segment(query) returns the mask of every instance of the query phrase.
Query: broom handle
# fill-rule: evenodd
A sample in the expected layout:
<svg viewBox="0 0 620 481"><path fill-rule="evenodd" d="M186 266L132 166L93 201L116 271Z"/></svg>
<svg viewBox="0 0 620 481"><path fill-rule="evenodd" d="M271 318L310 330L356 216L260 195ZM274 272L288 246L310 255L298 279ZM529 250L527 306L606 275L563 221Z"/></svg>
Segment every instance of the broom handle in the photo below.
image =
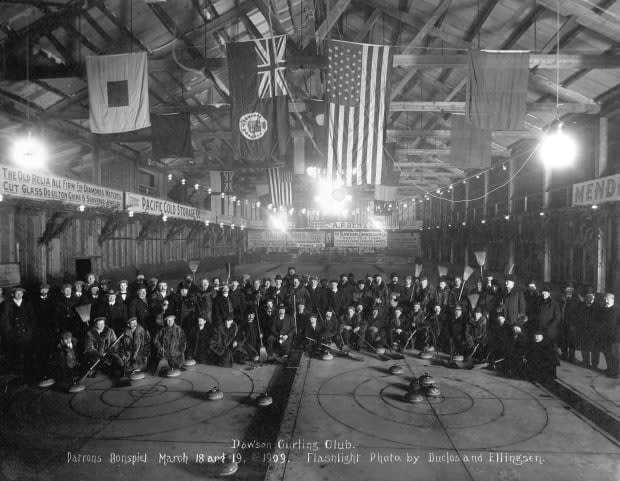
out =
<svg viewBox="0 0 620 481"><path fill-rule="evenodd" d="M293 311L294 327L295 335L297 335L297 326L296 307L296 297L294 293L293 296Z"/></svg>
<svg viewBox="0 0 620 481"><path fill-rule="evenodd" d="M97 359L93 364L86 372L86 374L81 377L75 384L81 383L87 376L90 371L96 367L110 350L124 337L124 333L115 340L114 342L105 352L102 356Z"/></svg>
<svg viewBox="0 0 620 481"><path fill-rule="evenodd" d="M255 305L255 313L259 334L259 338L261 346L262 347L264 347L263 343L263 339L262 330L260 325L260 321L258 313L258 309L257 307L260 301L260 292L257 297L257 301Z"/></svg>
<svg viewBox="0 0 620 481"><path fill-rule="evenodd" d="M463 281L460 291L458 299L459 302L461 299L461 297L463 292L464 286L466 281Z"/></svg>

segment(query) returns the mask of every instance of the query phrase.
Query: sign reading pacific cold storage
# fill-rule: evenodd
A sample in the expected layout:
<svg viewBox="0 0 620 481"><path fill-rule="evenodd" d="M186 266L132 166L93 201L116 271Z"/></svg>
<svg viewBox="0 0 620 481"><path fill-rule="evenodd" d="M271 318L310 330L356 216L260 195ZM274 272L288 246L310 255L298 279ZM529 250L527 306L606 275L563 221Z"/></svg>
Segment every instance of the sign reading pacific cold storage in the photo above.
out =
<svg viewBox="0 0 620 481"><path fill-rule="evenodd" d="M0 165L0 194L44 201L52 200L89 207L98 207L109 208L118 210L122 209L123 197L123 192L116 190L42 172L34 172L14 167Z"/></svg>
<svg viewBox="0 0 620 481"><path fill-rule="evenodd" d="M595 179L573 185L572 206L591 205L606 202L611 202L620 200L620 174L611 176Z"/></svg>
<svg viewBox="0 0 620 481"><path fill-rule="evenodd" d="M189 220L202 220L200 209L191 206L183 205L168 201L164 199L150 197L133 193L125 192L125 209L132 210L137 213L144 213L154 215L165 215L171 218L177 218Z"/></svg>

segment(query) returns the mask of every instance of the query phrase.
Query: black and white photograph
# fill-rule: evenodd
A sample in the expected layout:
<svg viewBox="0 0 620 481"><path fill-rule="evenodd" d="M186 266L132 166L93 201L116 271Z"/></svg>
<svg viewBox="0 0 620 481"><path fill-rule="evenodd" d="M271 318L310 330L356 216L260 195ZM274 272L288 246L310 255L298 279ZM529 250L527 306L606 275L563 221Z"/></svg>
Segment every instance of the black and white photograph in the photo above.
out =
<svg viewBox="0 0 620 481"><path fill-rule="evenodd" d="M620 481L620 296L620 171L620 0L0 0L0 481L197 481L226 479L242 481Z"/></svg>

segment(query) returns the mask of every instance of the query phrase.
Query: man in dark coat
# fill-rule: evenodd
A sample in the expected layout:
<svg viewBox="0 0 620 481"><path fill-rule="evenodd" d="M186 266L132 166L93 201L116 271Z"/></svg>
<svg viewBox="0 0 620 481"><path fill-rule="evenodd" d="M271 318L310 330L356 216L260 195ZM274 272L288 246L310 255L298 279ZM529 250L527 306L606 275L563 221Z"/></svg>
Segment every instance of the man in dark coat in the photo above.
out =
<svg viewBox="0 0 620 481"><path fill-rule="evenodd" d="M57 349L57 345L60 334L60 329L55 325L55 321L53 313L54 307L52 300L49 294L50 286L46 283L42 283L40 287L39 294L32 303L35 315L36 322L35 341L36 375L39 379L54 375L50 368L50 361Z"/></svg>
<svg viewBox="0 0 620 481"><path fill-rule="evenodd" d="M387 338L387 345L392 348L400 352L404 347L408 337L411 332L410 329L410 325L407 321L404 315L404 309L402 305L396 305L393 309L388 320L389 324L389 328L386 330Z"/></svg>
<svg viewBox="0 0 620 481"><path fill-rule="evenodd" d="M182 328L175 323L176 317L171 314L164 317L165 324L158 332L154 340L153 346L157 362L165 357L171 369L179 369L183 366L185 358L184 353L186 352L187 342L185 334Z"/></svg>
<svg viewBox="0 0 620 481"><path fill-rule="evenodd" d="M189 346L188 351L188 358L194 360L198 363L204 364L211 363L215 363L216 360L211 350L211 341L214 335L214 328L211 322L208 322L204 317L200 316L197 321L197 325L193 330L188 340Z"/></svg>
<svg viewBox="0 0 620 481"><path fill-rule="evenodd" d="M454 312L449 321L449 346L451 358L455 355L464 355L465 335L465 327L469 321L468 316L464 313L461 305L459 304L454 308Z"/></svg>
<svg viewBox="0 0 620 481"><path fill-rule="evenodd" d="M530 319L534 320L536 317L536 313L540 298L540 294L537 289L536 284L534 280L530 280L527 288L524 293L525 305L525 313L528 317Z"/></svg>
<svg viewBox="0 0 620 481"><path fill-rule="evenodd" d="M180 290L179 294L176 299L176 312L177 324L181 326L185 330L186 336L195 326L198 313L197 312L197 307L193 296L189 295L189 286L186 284L182 284Z"/></svg>
<svg viewBox="0 0 620 481"><path fill-rule="evenodd" d="M292 283L290 287L287 291L287 297L288 295L287 303L288 309L292 312L297 309L296 305L302 304L305 306L309 306L311 302L310 294L306 288L301 285L300 279L298 275L295 275L292 279Z"/></svg>
<svg viewBox="0 0 620 481"><path fill-rule="evenodd" d="M381 275L378 274L374 276L374 282L372 286L373 296L375 298L379 298L382 300L383 304L387 304L389 299L389 292L388 288L383 279Z"/></svg>
<svg viewBox="0 0 620 481"><path fill-rule="evenodd" d="M81 321L75 310L75 301L72 295L72 288L71 284L67 283L62 286L62 294L55 304L54 313L55 324L58 328L60 332L69 332L76 333L82 329L80 325Z"/></svg>
<svg viewBox="0 0 620 481"><path fill-rule="evenodd" d="M131 301L132 297L129 291L129 284L128 280L124 279L119 282L119 287L117 295L117 300L125 305L127 310Z"/></svg>
<svg viewBox="0 0 620 481"><path fill-rule="evenodd" d="M338 285L338 289L342 294L345 301L345 305L352 303L353 294L355 287L354 283L350 280L347 274L342 273L340 276L340 281Z"/></svg>
<svg viewBox="0 0 620 481"><path fill-rule="evenodd" d="M7 351L7 359L10 367L23 375L25 380L29 382L34 380L34 342L37 323L36 316L31 304L23 298L25 291L22 287L18 287L13 290L12 299L6 301L3 305L3 311L0 316L0 337L5 340L5 347Z"/></svg>
<svg viewBox="0 0 620 481"><path fill-rule="evenodd" d="M607 366L606 374L610 377L618 379L620 371L620 308L615 303L615 295L611 293L605 293L605 305L598 311L599 322L603 334L602 338L603 342L601 347L605 355Z"/></svg>
<svg viewBox="0 0 620 481"><path fill-rule="evenodd" d="M367 328L366 333L369 343L374 347L386 347L387 337L387 330L389 326L387 321L379 306L376 305L372 307L371 313L366 322Z"/></svg>
<svg viewBox="0 0 620 481"><path fill-rule="evenodd" d="M239 279L234 278L231 283L231 286L229 290L229 296L233 310L233 313L237 322L243 320L246 305L245 294L240 286Z"/></svg>
<svg viewBox="0 0 620 481"><path fill-rule="evenodd" d="M405 283L403 287L402 286L402 291L401 296L406 304L404 305L411 307L414 301L415 292L416 290L416 286L411 275L407 275L405 279Z"/></svg>
<svg viewBox="0 0 620 481"><path fill-rule="evenodd" d="M570 282L565 289L561 307L561 346L563 358L571 362L575 362L575 352L577 341L577 325L579 322L579 318L581 311L581 303L575 294L573 285Z"/></svg>
<svg viewBox="0 0 620 481"><path fill-rule="evenodd" d="M146 286L142 285L138 287L135 295L130 302L128 310L128 318L136 317L138 324L148 329L152 334L153 330L154 319L150 312L147 297Z"/></svg>
<svg viewBox="0 0 620 481"><path fill-rule="evenodd" d="M399 277L398 273L394 272L390 274L391 282L387 286L389 292L389 296L392 298L396 297L400 302L402 297L404 297L403 292L403 288L399 282Z"/></svg>
<svg viewBox="0 0 620 481"><path fill-rule="evenodd" d="M238 346L238 327L235 322L233 314L229 314L224 322L216 326L211 344L211 348L217 359L217 364L222 367L232 367L235 356L235 352Z"/></svg>
<svg viewBox="0 0 620 481"><path fill-rule="evenodd" d="M321 287L316 277L312 277L310 280L310 285L308 289L307 289L310 297L310 301L311 305L307 306L308 310L318 312L324 312L327 308L327 301L326 290Z"/></svg>
<svg viewBox="0 0 620 481"><path fill-rule="evenodd" d="M473 354L475 348L474 361L481 361L486 358L488 341L487 332L487 318L484 316L481 308L477 307L467 323L465 327L465 350L464 355L468 356Z"/></svg>
<svg viewBox="0 0 620 481"><path fill-rule="evenodd" d="M525 314L526 310L525 299L522 292L515 287L515 277L512 275L507 275L505 281L505 291L502 302L504 310L504 314L507 322L510 325L514 325L517 323L517 319L520 314Z"/></svg>
<svg viewBox="0 0 620 481"><path fill-rule="evenodd" d="M323 346L319 345L322 341L321 335L322 327L319 322L317 313L312 313L309 318L308 322L304 328L304 350L309 354L316 354L323 351Z"/></svg>
<svg viewBox="0 0 620 481"><path fill-rule="evenodd" d="M228 286L224 285L220 289L219 293L213 302L213 310L212 312L213 322L215 326L224 323L224 322L230 314L234 314L234 310L232 302L229 296L229 290Z"/></svg>
<svg viewBox="0 0 620 481"><path fill-rule="evenodd" d="M139 325L137 317L130 317L127 322L127 326L119 343L119 348L118 353L124 364L126 371L131 372L145 370L147 366L151 348L151 338L149 333L143 326Z"/></svg>
<svg viewBox="0 0 620 481"><path fill-rule="evenodd" d="M340 336L341 326L339 319L334 310L329 309L325 312L325 316L322 321L321 338L321 342L328 345L332 342L341 348L342 346L342 337Z"/></svg>
<svg viewBox="0 0 620 481"><path fill-rule="evenodd" d="M593 288L589 287L585 291L585 301L581 304L576 328L577 342L578 347L581 351L583 362L583 366L587 368L598 368L598 364L600 355L598 347L600 341L595 334L597 329L598 313L597 314L598 307L595 302L595 294Z"/></svg>
<svg viewBox="0 0 620 481"><path fill-rule="evenodd" d="M443 311L447 312L449 308L450 295L450 291L448 287L446 276L442 276L439 281L438 287L435 293L435 304L441 306Z"/></svg>
<svg viewBox="0 0 620 481"><path fill-rule="evenodd" d="M435 291L433 287L429 283L428 278L425 274L420 277L420 284L415 295L415 301L420 303L421 308L424 312L432 313L435 303Z"/></svg>
<svg viewBox="0 0 620 481"><path fill-rule="evenodd" d="M246 317L239 327L239 344L238 349L242 354L240 360L244 361L250 359L257 360L261 346L262 332L259 330L254 310L253 309L246 311Z"/></svg>
<svg viewBox="0 0 620 481"><path fill-rule="evenodd" d="M555 347L557 347L559 342L561 315L561 311L556 301L551 298L551 287L547 284L541 289L541 298L537 307L536 320L537 329L543 332L546 341L551 343Z"/></svg>
<svg viewBox="0 0 620 481"><path fill-rule="evenodd" d="M356 350L359 350L361 346L361 339L365 339L367 327L365 321L361 318L361 314L358 314L354 305L347 306L347 312L343 315L341 320L342 334L344 344Z"/></svg>
<svg viewBox="0 0 620 481"><path fill-rule="evenodd" d="M120 336L124 330L126 326L128 316L127 315L127 310L125 305L117 296L117 292L111 288L107 293L107 301L103 312L107 323L115 332L117 336Z"/></svg>
<svg viewBox="0 0 620 481"><path fill-rule="evenodd" d="M196 293L196 299L198 315L210 323L212 320L212 314L214 294L212 287L210 286L210 282L208 278L201 278L200 285Z"/></svg>
<svg viewBox="0 0 620 481"><path fill-rule="evenodd" d="M338 290L338 281L332 280L330 283L330 289L327 294L327 303L328 309L332 309L336 316L340 316L344 311L347 305L345 296Z"/></svg>
<svg viewBox="0 0 620 481"><path fill-rule="evenodd" d="M530 343L526 351L526 375L531 379L537 381L546 381L556 377L556 368L559 363L555 349L553 344L550 340L546 339L542 331L535 332L534 342Z"/></svg>
<svg viewBox="0 0 620 481"><path fill-rule="evenodd" d="M274 285L270 287L268 292L268 296L274 300L275 305L280 306L278 305L286 303L287 297L287 288L283 284L282 279L280 275L276 275L274 281Z"/></svg>
<svg viewBox="0 0 620 481"><path fill-rule="evenodd" d="M352 297L352 303L359 304L361 303L366 308L370 307L374 301L373 293L371 288L367 286L367 280L362 278L357 281L357 285L353 292Z"/></svg>
<svg viewBox="0 0 620 481"><path fill-rule="evenodd" d="M278 313L271 326L270 332L267 338L267 348L269 351L271 356L288 356L292 345L294 334L294 325L293 318L286 311L286 307L282 304L278 309Z"/></svg>

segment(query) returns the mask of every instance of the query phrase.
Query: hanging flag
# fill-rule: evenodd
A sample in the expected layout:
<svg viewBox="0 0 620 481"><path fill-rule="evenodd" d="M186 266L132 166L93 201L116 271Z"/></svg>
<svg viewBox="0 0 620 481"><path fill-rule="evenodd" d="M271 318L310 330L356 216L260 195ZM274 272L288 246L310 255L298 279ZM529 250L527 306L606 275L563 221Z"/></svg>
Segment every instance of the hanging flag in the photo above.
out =
<svg viewBox="0 0 620 481"><path fill-rule="evenodd" d="M329 69L327 78L328 108L328 132L327 175L333 180L340 178L346 185L377 184L381 183L382 171L384 125L392 62L390 47L339 41L333 40L328 43L328 63Z"/></svg>
<svg viewBox="0 0 620 481"><path fill-rule="evenodd" d="M383 163L381 179L381 184L375 185L375 193L374 198L378 201L382 201L393 202L397 200L398 196L398 189L400 177L400 172L394 169L394 159L396 148L396 143L389 143L384 146L385 154L383 158Z"/></svg>
<svg viewBox="0 0 620 481"><path fill-rule="evenodd" d="M468 76L466 98L466 117L473 126L484 129L497 130L517 130L522 129L525 118L529 76L529 52L477 52L471 51L468 56Z"/></svg>
<svg viewBox="0 0 620 481"><path fill-rule="evenodd" d="M284 206L289 206L293 204L293 187L292 189L293 174L289 171L278 167L276 168L268 168L268 173L269 187L271 195L271 202L275 207Z"/></svg>
<svg viewBox="0 0 620 481"><path fill-rule="evenodd" d="M213 193L220 193L233 194L233 171L221 171L210 171L210 187Z"/></svg>
<svg viewBox="0 0 620 481"><path fill-rule="evenodd" d="M465 116L455 115L451 115L450 152L450 165L463 169L472 169L474 168L483 169L491 167L491 131L487 129L483 129L473 126Z"/></svg>
<svg viewBox="0 0 620 481"><path fill-rule="evenodd" d="M148 77L147 57L146 53L136 53L101 56L86 56L86 64L89 99L89 124L91 132L99 134L104 134L126 132L145 128L150 126L149 110Z"/></svg>
<svg viewBox="0 0 620 481"><path fill-rule="evenodd" d="M233 153L236 159L268 160L275 155L286 155L289 136L288 101L288 88L285 76L285 61L286 35L257 39L253 41L229 43L227 47L230 84L230 94L232 101L232 131Z"/></svg>
<svg viewBox="0 0 620 481"><path fill-rule="evenodd" d="M154 159L157 160L168 158L193 157L192 139L191 132L190 114L186 112L163 115L155 114L151 115L152 135L152 154Z"/></svg>

